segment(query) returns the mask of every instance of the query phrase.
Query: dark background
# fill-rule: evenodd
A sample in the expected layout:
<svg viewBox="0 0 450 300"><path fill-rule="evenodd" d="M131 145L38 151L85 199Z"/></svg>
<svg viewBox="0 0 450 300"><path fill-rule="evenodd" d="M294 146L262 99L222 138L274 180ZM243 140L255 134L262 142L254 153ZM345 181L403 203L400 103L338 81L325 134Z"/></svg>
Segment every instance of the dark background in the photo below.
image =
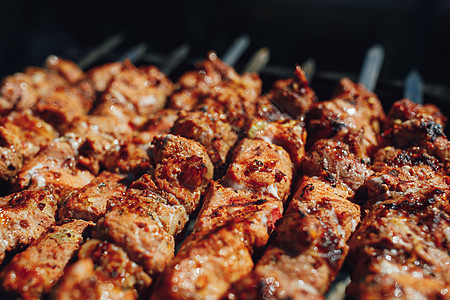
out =
<svg viewBox="0 0 450 300"><path fill-rule="evenodd" d="M438 0L339 0L283 0L175 1L129 1L80 1L76 2L52 1L3 1L0 5L0 76L4 76L21 70L28 65L42 65L48 54L56 54L76 61L109 37L120 32L125 36L124 42L104 57L104 61L113 61L129 48L141 42L145 42L150 53L165 55L184 42L191 46L190 57L203 58L209 50L215 50L220 56L238 35L247 34L251 39L251 44L236 67L238 71L253 52L264 46L271 50L270 65L283 67L288 77L294 65L312 56L317 64L318 74L311 83L321 98L326 98L339 77L346 76L356 80L367 49L376 43L382 44L387 52L376 91L387 105L403 95L402 86L405 76L414 68L419 70L425 83L425 99L438 105L448 114L450 98L450 33L450 1ZM263 73L266 91L275 76ZM180 70L172 76L174 80L180 74Z"/></svg>

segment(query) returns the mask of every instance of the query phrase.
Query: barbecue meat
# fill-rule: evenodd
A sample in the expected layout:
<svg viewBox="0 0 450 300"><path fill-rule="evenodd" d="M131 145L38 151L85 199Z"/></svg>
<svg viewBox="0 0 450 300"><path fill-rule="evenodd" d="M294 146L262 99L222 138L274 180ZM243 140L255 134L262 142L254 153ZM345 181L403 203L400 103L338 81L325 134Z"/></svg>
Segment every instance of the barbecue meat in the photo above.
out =
<svg viewBox="0 0 450 300"><path fill-rule="evenodd" d="M221 181L212 183L205 194L205 201L197 219L194 231L182 245L179 251L171 263L164 271L152 299L167 299L206 298L216 299L222 297L231 285L249 273L253 267L252 254L255 249L261 249L267 242L276 222L282 216L283 204L289 194L292 177L292 164L286 151L281 147L259 140L243 139L236 148L227 173Z"/></svg>
<svg viewBox="0 0 450 300"><path fill-rule="evenodd" d="M276 81L271 91L269 92L268 97L273 104L275 106L282 112L293 118L298 118L306 114L317 99L313 90L309 86L304 72L300 66L296 66L293 78L280 80Z"/></svg>
<svg viewBox="0 0 450 300"><path fill-rule="evenodd" d="M308 144L311 145L316 141L323 138L330 138L345 139L346 134L362 134L362 142L363 146L366 151L365 155L370 157L378 147L378 141L377 136L380 132L382 124L385 122L385 115L380 102L377 98L375 94L368 92L362 85L358 85L352 82L348 79L342 79L340 83L336 96L331 100L318 102L313 105L307 117L308 139Z"/></svg>
<svg viewBox="0 0 450 300"><path fill-rule="evenodd" d="M41 148L47 144L57 136L57 132L53 128L53 127L41 119L33 115L29 109L22 111L15 111L0 120L0 154L2 159L0 162L0 177L2 181L11 181L23 165L23 161L32 157L39 152Z"/></svg>
<svg viewBox="0 0 450 300"><path fill-rule="evenodd" d="M55 215L57 207L57 199L46 187L41 189L27 190L19 192L3 197L0 201L3 205L0 208L0 262L4 259L5 253L14 250L18 250L29 245L39 238L42 233L55 222Z"/></svg>
<svg viewBox="0 0 450 300"><path fill-rule="evenodd" d="M197 110L189 112L181 111L178 118L171 131L172 133L191 139L195 140L202 144L207 150L212 162L218 170L225 167L228 153L239 137L233 130L231 126L227 121L226 115L225 115L216 104L211 106L203 106Z"/></svg>
<svg viewBox="0 0 450 300"><path fill-rule="evenodd" d="M102 95L99 104L92 113L96 115L113 115L120 118L129 120L136 124L141 124L147 115L155 112L161 109L165 106L166 98L172 91L172 84L169 79L154 67L138 68L132 65L129 61L125 61L122 70L117 74L115 74L108 87Z"/></svg>
<svg viewBox="0 0 450 300"><path fill-rule="evenodd" d="M267 142L275 144L284 148L289 154L290 158L294 165L296 171L298 169L305 153L305 148L307 133L301 121L297 120L280 120L271 122L264 120L254 120L248 131L248 137L251 138L261 139Z"/></svg>
<svg viewBox="0 0 450 300"><path fill-rule="evenodd" d="M59 219L81 219L95 222L106 213L107 206L110 199L123 196L126 190L127 186L121 182L125 177L105 171L101 173L85 186L74 192L63 202L58 211Z"/></svg>
<svg viewBox="0 0 450 300"><path fill-rule="evenodd" d="M53 192L58 197L58 201L61 201L73 191L82 187L89 183L95 177L89 172L78 168L76 164L76 155L80 144L80 140L72 135L68 135L56 139L51 142L34 157L25 164L18 174L17 182L15 184L17 190L21 190L30 187L51 187Z"/></svg>
<svg viewBox="0 0 450 300"><path fill-rule="evenodd" d="M123 62L113 62L111 63L107 63L97 67L95 67L86 72L86 77L89 79L93 86L95 91L99 93L103 93L107 88L114 77L122 71L123 67Z"/></svg>
<svg viewBox="0 0 450 300"><path fill-rule="evenodd" d="M403 99L393 103L387 114L388 122L388 127L392 127L395 123L396 124L403 122L407 120L415 119L428 118L434 121L444 127L447 121L447 119L439 109L435 105L431 104L426 104L420 105L411 101L407 99Z"/></svg>
<svg viewBox="0 0 450 300"><path fill-rule="evenodd" d="M448 200L450 191L448 177L442 174L435 158L429 156L423 149L413 148L406 151L388 147L379 152L374 168L376 172L366 180L364 186L367 192L367 201L364 206L366 216L350 242L351 261L355 265L352 275L352 281L347 290L350 295L363 299L381 298L394 296L408 298L414 297L433 298L445 298L450 281L449 272L450 259L448 255L450 249L447 242L450 222L450 208Z"/></svg>
<svg viewBox="0 0 450 300"><path fill-rule="evenodd" d="M3 290L9 294L18 296L22 298L40 298L43 294L48 293L53 286L63 274L64 268L83 242L83 236L94 223L81 220L74 220L67 222L52 226L35 242L24 251L16 255L1 273L2 285Z"/></svg>
<svg viewBox="0 0 450 300"><path fill-rule="evenodd" d="M126 253L119 247L111 243L93 239L83 244L78 254L78 260L66 269L62 278L52 292L50 299L100 299L103 297L110 299L137 299L139 294L144 294L153 280L146 274L140 266L130 260Z"/></svg>

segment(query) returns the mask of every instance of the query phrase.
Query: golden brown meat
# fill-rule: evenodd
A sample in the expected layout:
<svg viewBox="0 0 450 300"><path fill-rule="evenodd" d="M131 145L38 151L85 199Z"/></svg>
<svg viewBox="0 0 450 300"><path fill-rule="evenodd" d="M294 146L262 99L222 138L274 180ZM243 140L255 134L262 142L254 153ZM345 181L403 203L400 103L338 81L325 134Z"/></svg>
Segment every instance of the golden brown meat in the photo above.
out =
<svg viewBox="0 0 450 300"><path fill-rule="evenodd" d="M360 220L360 207L353 203L355 192L364 181L372 172L361 160L348 150L348 145L334 140L318 140L303 159L301 169L303 174L299 186L290 203L287 212L281 220L275 231L272 241L252 272L247 276L234 284L226 296L230 299L320 299L328 289L345 260L348 250L347 241L355 230Z"/></svg>
<svg viewBox="0 0 450 300"><path fill-rule="evenodd" d="M30 110L25 110L21 111L15 111L0 120L0 151L2 158L0 162L0 177L2 181L10 181L23 166L23 162L29 159L39 152L41 148L47 144L53 139L57 137L57 133L52 126L41 119L33 115Z"/></svg>
<svg viewBox="0 0 450 300"><path fill-rule="evenodd" d="M293 118L300 118L306 114L317 99L313 90L309 86L304 71L297 65L294 72L294 77L289 79L279 80L275 82L273 87L269 93L268 97L274 106L275 106L283 113L288 115Z"/></svg>
<svg viewBox="0 0 450 300"><path fill-rule="evenodd" d="M121 248L111 243L98 240L92 239L82 245L78 255L78 260L66 269L63 276L51 293L50 299L102 299L102 297L107 297L107 299L138 299L139 294L144 295L153 280L143 271L142 267L133 262Z"/></svg>
<svg viewBox="0 0 450 300"><path fill-rule="evenodd" d="M105 91L101 96L99 105L91 112L95 115L115 116L125 120L130 121L138 125L143 123L148 115L161 109L165 106L166 98L172 92L173 86L170 80L155 67L149 67L137 68L128 61L125 61L120 72L114 74L108 86Z"/></svg>
<svg viewBox="0 0 450 300"><path fill-rule="evenodd" d="M36 241L32 244L24 251L14 256L12 260L2 271L0 275L2 282L2 289L10 295L20 297L23 299L40 298L45 294L49 292L63 274L65 267L74 254L79 248L82 243L86 232L95 224L82 220L72 220L51 227Z"/></svg>
<svg viewBox="0 0 450 300"><path fill-rule="evenodd" d="M58 213L59 219L63 220L68 219L81 219L96 222L106 213L108 203L112 198L123 197L127 187L125 184L120 182L124 180L124 176L113 174L107 171L103 171L89 183L78 190L73 192L70 196L66 198L60 206Z"/></svg>
<svg viewBox="0 0 450 300"><path fill-rule="evenodd" d="M248 138L264 139L267 142L281 146L288 152L296 170L300 167L300 164L305 153L305 147L307 135L306 129L304 127L302 122L298 120L284 120L272 121L272 122L264 120L254 120L252 123L248 131Z"/></svg>
<svg viewBox="0 0 450 300"><path fill-rule="evenodd" d="M80 139L70 134L53 140L34 157L25 164L18 174L15 184L16 189L21 190L31 187L44 188L42 187L52 188L52 192L56 195L59 201L61 201L72 192L88 184L94 177L90 172L78 168L76 162L76 157L80 143Z"/></svg>
<svg viewBox="0 0 450 300"><path fill-rule="evenodd" d="M183 244L172 262L163 273L159 284L151 299L171 299L204 298L217 299L223 296L230 286L250 272L253 266L253 262L251 256L254 250L262 248L267 242L275 223L282 216L283 204L289 194L292 177L292 164L286 151L281 147L259 140L244 139L236 148L232 159L232 163L221 183L215 182L210 186L205 196L205 201L197 219L194 231Z"/></svg>
<svg viewBox="0 0 450 300"><path fill-rule="evenodd" d="M157 274L163 271L174 255L174 236L182 231L191 214L197 209L202 193L212 178L213 167L204 147L194 141L173 135L156 136L153 141L154 151L155 170L152 176L146 174L132 184L122 199L118 198L109 204L110 209L97 225L95 235L96 237L109 240L121 246L133 260L141 264L149 274Z"/></svg>
<svg viewBox="0 0 450 300"><path fill-rule="evenodd" d="M227 121L227 117L218 106L213 104L212 106L203 106L196 110L188 112L182 111L180 112L177 120L171 130L172 134L174 134L198 141L200 143L207 149L209 157L215 166L216 173L220 173L220 170L225 169L228 153L238 139L237 135L233 130L231 126Z"/></svg>
<svg viewBox="0 0 450 300"><path fill-rule="evenodd" d="M424 118L428 118L433 120L437 123L444 127L446 123L447 119L444 115L435 105L431 104L425 104L421 105L413 102L407 99L403 99L393 103L387 114L388 120L387 126L391 127L395 124L403 122L407 120Z"/></svg>
<svg viewBox="0 0 450 300"><path fill-rule="evenodd" d="M4 197L0 200L1 205L0 209L0 263L5 258L5 253L14 250L18 250L29 245L39 238L43 232L55 222L55 215L57 207L57 198L46 188L22 191Z"/></svg>
<svg viewBox="0 0 450 300"><path fill-rule="evenodd" d="M376 162L376 173L368 178L365 184L368 200L364 206L366 215L357 231L350 241L350 260L353 264L352 281L347 290L348 295L360 299L376 299L394 297L407 299L411 298L444 299L448 298L448 288L450 284L450 263L448 237L450 225L450 208L448 200L450 193L449 178L439 173L439 168L435 168L429 158L419 151L401 151L391 148L382 151L393 151L388 155L379 156L387 158L385 162Z"/></svg>
<svg viewBox="0 0 450 300"><path fill-rule="evenodd" d="M358 149L362 148L361 153L361 158L368 158L372 156L378 147L378 135L385 120L385 115L381 104L375 94L369 92L361 85L356 84L347 79L342 79L335 97L331 100L314 103L307 116L308 140L308 144L311 145L318 140L324 138L332 138L342 140L347 143L355 139L352 137L347 141L348 135L360 137L353 142L357 144L354 147Z"/></svg>

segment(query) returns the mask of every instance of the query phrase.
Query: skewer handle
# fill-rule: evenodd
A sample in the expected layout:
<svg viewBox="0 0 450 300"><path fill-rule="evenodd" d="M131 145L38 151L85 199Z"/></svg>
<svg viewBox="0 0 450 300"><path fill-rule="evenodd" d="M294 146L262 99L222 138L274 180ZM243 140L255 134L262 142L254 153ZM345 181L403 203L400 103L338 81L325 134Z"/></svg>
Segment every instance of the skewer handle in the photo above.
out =
<svg viewBox="0 0 450 300"><path fill-rule="evenodd" d="M384 60L385 52L383 46L379 44L377 44L368 49L362 67L358 82L365 86L369 91L374 91L382 65Z"/></svg>
<svg viewBox="0 0 450 300"><path fill-rule="evenodd" d="M404 98L406 98L414 102L419 104L423 104L423 83L422 79L418 70L414 69L406 76L405 81L404 94Z"/></svg>

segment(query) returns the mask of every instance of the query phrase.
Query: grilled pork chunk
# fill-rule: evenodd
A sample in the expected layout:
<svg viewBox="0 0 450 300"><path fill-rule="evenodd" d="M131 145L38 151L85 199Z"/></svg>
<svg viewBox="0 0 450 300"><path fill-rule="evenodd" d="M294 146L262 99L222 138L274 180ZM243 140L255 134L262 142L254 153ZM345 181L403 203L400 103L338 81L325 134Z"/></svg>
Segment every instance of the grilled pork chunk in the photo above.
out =
<svg viewBox="0 0 450 300"><path fill-rule="evenodd" d="M37 240L24 251L16 255L8 265L1 272L0 277L2 280L2 289L10 295L17 296L24 298L40 298L45 294L49 292L63 274L66 265L83 242L83 238L86 233L94 224L83 220L72 220L51 227Z"/></svg>
<svg viewBox="0 0 450 300"><path fill-rule="evenodd" d="M100 299L103 297L110 299L138 299L138 295L144 295L152 281L149 275L144 272L142 267L133 262L121 248L111 243L94 239L92 239L81 246L78 255L78 260L66 269L63 276L51 293L50 299Z"/></svg>
<svg viewBox="0 0 450 300"><path fill-rule="evenodd" d="M20 249L29 245L39 238L43 232L55 222L55 215L57 207L57 198L46 188L40 188L21 191L4 197L0 199L0 214L1 218L0 227L0 263L4 259L6 252Z"/></svg>
<svg viewBox="0 0 450 300"><path fill-rule="evenodd" d="M292 164L286 151L281 147L259 140L244 139L236 148L232 159L232 163L223 179L219 182L213 183L206 192L205 201L197 219L194 231L182 245L178 253L162 275L160 282L151 299L182 299L195 297L216 299L222 297L231 285L242 278L251 271L253 264L251 256L254 250L262 247L266 244L275 223L282 215L283 203L287 198L292 178Z"/></svg>

